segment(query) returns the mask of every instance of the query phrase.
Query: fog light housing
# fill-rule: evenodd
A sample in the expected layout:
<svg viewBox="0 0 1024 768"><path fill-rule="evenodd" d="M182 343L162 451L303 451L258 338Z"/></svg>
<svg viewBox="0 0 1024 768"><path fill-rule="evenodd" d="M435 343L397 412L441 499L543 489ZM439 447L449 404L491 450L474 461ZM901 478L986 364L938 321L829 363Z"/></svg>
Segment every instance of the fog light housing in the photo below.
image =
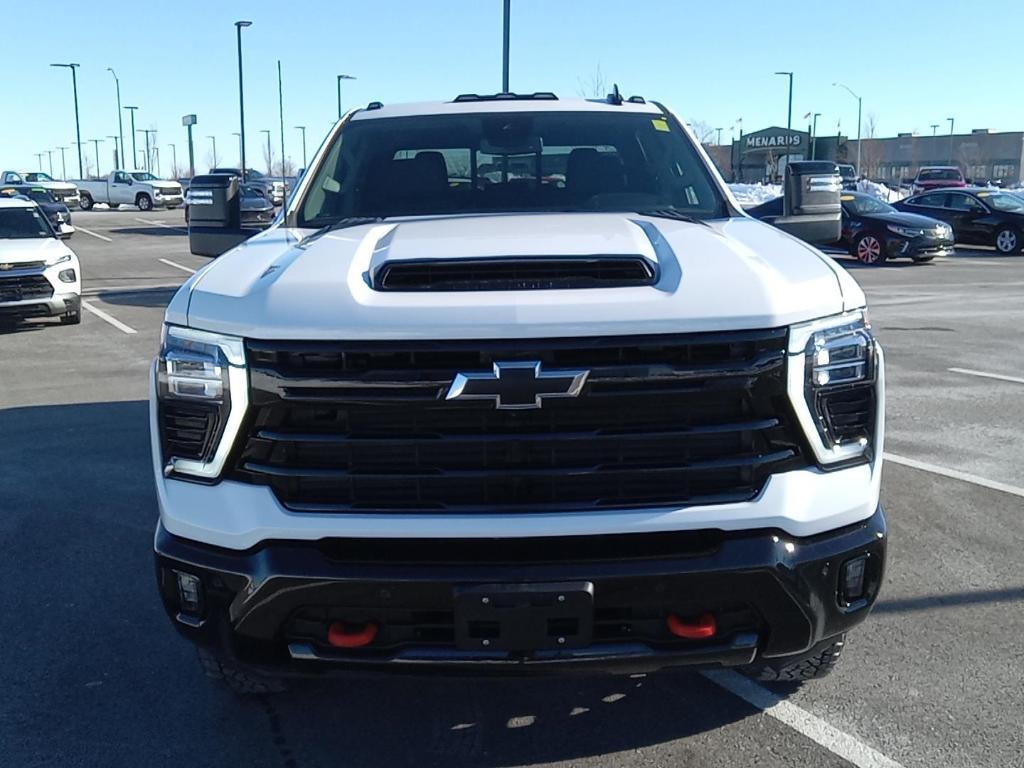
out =
<svg viewBox="0 0 1024 768"><path fill-rule="evenodd" d="M65 283L71 283L75 282L76 278L76 271L73 269L65 269L58 274L58 278Z"/></svg>
<svg viewBox="0 0 1024 768"><path fill-rule="evenodd" d="M866 554L848 560L842 567L840 579L840 598L842 603L852 607L865 600L866 592L866 582L868 555Z"/></svg>
<svg viewBox="0 0 1024 768"><path fill-rule="evenodd" d="M203 606L203 591L202 582L199 577L189 573L178 571L174 571L176 577L181 613L196 616L201 615Z"/></svg>

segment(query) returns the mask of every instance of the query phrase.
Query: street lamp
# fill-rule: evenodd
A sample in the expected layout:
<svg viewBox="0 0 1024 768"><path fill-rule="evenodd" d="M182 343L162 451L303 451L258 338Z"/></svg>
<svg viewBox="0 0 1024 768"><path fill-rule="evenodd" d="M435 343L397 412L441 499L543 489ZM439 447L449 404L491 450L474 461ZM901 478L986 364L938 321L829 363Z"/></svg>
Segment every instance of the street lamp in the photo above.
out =
<svg viewBox="0 0 1024 768"><path fill-rule="evenodd" d="M123 153L123 145L119 145L119 137L114 135L107 135L106 138L111 139L115 145L115 155L116 161L114 171L122 168L122 163L124 162Z"/></svg>
<svg viewBox="0 0 1024 768"><path fill-rule="evenodd" d="M509 70L510 48L510 10L511 0L504 0L503 17L503 57L502 92L505 93L509 92Z"/></svg>
<svg viewBox="0 0 1024 768"><path fill-rule="evenodd" d="M835 87L840 87L844 89L857 100L858 104L857 157L857 173L862 174L861 163L861 144L862 108L862 98L844 84L836 82L832 84ZM837 147L838 150L838 142Z"/></svg>
<svg viewBox="0 0 1024 768"><path fill-rule="evenodd" d="M65 146L61 146L57 148L61 151L62 175L62 179L66 180L67 175L66 171L65 150L70 147Z"/></svg>
<svg viewBox="0 0 1024 768"><path fill-rule="evenodd" d="M946 119L950 123L949 144L949 164L954 165L953 139L954 129L954 117L950 117Z"/></svg>
<svg viewBox="0 0 1024 768"><path fill-rule="evenodd" d="M208 135L207 138L211 139L212 143L213 159L213 165L215 168L218 164L218 161L216 145L216 137L212 135Z"/></svg>
<svg viewBox="0 0 1024 768"><path fill-rule="evenodd" d="M46 153L48 157L49 174L52 178L53 174L53 167L52 156L53 150L47 149Z"/></svg>
<svg viewBox="0 0 1024 768"><path fill-rule="evenodd" d="M119 80L115 72L111 67L106 68L112 75L115 81L117 97L118 111L118 122L120 142L120 150L118 150L118 145L115 141L115 153L117 153L117 159L114 165L121 165L124 161L122 155L124 147L123 136L122 111L119 83Z"/></svg>
<svg viewBox="0 0 1024 768"><path fill-rule="evenodd" d="M135 113L138 108L137 106L126 106L122 108L131 112L131 117L132 155L132 165L137 164L138 152L136 145ZM122 150L124 150L125 146L122 138Z"/></svg>
<svg viewBox="0 0 1024 768"><path fill-rule="evenodd" d="M262 133L266 134L267 140L267 144L268 156L267 160L268 164L268 176L273 176L272 160L271 137L271 131L267 129L260 129Z"/></svg>
<svg viewBox="0 0 1024 768"><path fill-rule="evenodd" d="M817 120L822 114L814 112L813 115L811 142L811 160L816 160L816 130Z"/></svg>
<svg viewBox="0 0 1024 768"><path fill-rule="evenodd" d="M342 118L341 95L341 80L354 80L358 78L345 74L339 74L337 77L337 101L338 119Z"/></svg>
<svg viewBox="0 0 1024 768"><path fill-rule="evenodd" d="M79 173L80 177L84 176L81 152L81 145L79 119L79 113L77 93L77 83L76 70L80 65L76 63L56 63L50 65L53 67L70 68L72 74L76 129L76 143L78 147Z"/></svg>
<svg viewBox="0 0 1024 768"><path fill-rule="evenodd" d="M38 167L39 171L43 171L42 158L45 153L39 152L41 153L34 153L37 158Z"/></svg>
<svg viewBox="0 0 1024 768"><path fill-rule="evenodd" d="M937 128L939 127L939 124L931 124L930 126L932 129L933 133L933 137L937 136L936 135Z"/></svg>
<svg viewBox="0 0 1024 768"><path fill-rule="evenodd" d="M145 165L144 169L151 172L152 158L150 138L150 134L156 134L156 129L137 129L138 132L144 133L146 138L145 151Z"/></svg>
<svg viewBox="0 0 1024 768"><path fill-rule="evenodd" d="M241 163L241 154L242 156L241 149L242 146L241 141L241 132L232 132L232 135L238 139L239 149L239 157Z"/></svg>
<svg viewBox="0 0 1024 768"><path fill-rule="evenodd" d="M100 175L100 164L98 147L99 143L103 143L103 139L91 139L86 141L91 141L94 143L94 147L96 162L96 176L99 177Z"/></svg>
<svg viewBox="0 0 1024 768"><path fill-rule="evenodd" d="M236 21L238 70L240 115L240 169L243 183L246 179L245 149L244 130L244 105L243 74L242 53L241 32L243 27L248 27L252 25L252 21Z"/></svg>
<svg viewBox="0 0 1024 768"><path fill-rule="evenodd" d="M791 129L792 113L793 81L793 72L784 72L780 71L773 74L783 76L787 76L789 84L788 95L787 129Z"/></svg>
<svg viewBox="0 0 1024 768"><path fill-rule="evenodd" d="M295 126L295 128L301 131L302 138L303 168L305 168L307 163L306 146L306 126Z"/></svg>
<svg viewBox="0 0 1024 768"><path fill-rule="evenodd" d="M173 143L168 144L172 150L172 176L177 178L179 174L176 157L176 145Z"/></svg>
<svg viewBox="0 0 1024 768"><path fill-rule="evenodd" d="M717 133L717 137L716 144L717 146L721 146L721 136L723 128L720 127L715 129Z"/></svg>

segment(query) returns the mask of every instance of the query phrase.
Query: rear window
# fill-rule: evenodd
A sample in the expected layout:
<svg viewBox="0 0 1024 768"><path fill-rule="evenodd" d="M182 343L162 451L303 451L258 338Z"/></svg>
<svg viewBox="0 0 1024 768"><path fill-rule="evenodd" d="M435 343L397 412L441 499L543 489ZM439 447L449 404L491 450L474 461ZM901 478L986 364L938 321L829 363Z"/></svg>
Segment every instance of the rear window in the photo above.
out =
<svg viewBox="0 0 1024 768"><path fill-rule="evenodd" d="M314 179L299 214L299 226L323 226L342 218L501 212L678 210L694 217L716 217L724 214L724 200L690 141L672 118L655 113L596 112L494 113L441 115L351 121L343 128Z"/></svg>
<svg viewBox="0 0 1024 768"><path fill-rule="evenodd" d="M956 169L929 169L925 170L921 170L918 175L918 181L962 181L963 177L960 171Z"/></svg>

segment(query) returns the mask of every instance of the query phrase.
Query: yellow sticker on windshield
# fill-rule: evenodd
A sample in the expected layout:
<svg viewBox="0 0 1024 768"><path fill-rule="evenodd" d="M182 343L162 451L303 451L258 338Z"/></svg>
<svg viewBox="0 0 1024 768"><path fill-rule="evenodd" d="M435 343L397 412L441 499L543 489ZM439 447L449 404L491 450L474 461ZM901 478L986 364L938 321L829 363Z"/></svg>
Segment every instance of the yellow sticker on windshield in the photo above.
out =
<svg viewBox="0 0 1024 768"><path fill-rule="evenodd" d="M844 195L840 197L841 201L852 201L856 198L852 195Z"/></svg>
<svg viewBox="0 0 1024 768"><path fill-rule="evenodd" d="M991 193L987 192L980 192L976 195L981 198L982 198L990 196Z"/></svg>
<svg viewBox="0 0 1024 768"><path fill-rule="evenodd" d="M652 119L652 124L656 131L669 132L670 130L669 126L666 120L658 118L660 119Z"/></svg>

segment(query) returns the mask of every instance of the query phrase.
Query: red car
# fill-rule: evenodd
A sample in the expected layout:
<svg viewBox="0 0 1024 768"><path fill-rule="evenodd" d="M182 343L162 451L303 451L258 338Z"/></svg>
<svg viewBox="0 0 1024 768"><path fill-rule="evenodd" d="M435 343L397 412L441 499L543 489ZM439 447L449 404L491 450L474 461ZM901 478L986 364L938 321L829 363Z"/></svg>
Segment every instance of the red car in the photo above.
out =
<svg viewBox="0 0 1024 768"><path fill-rule="evenodd" d="M914 193L940 188L965 187L966 183L964 176L958 167L952 166L932 166L921 168L913 182L913 189Z"/></svg>

